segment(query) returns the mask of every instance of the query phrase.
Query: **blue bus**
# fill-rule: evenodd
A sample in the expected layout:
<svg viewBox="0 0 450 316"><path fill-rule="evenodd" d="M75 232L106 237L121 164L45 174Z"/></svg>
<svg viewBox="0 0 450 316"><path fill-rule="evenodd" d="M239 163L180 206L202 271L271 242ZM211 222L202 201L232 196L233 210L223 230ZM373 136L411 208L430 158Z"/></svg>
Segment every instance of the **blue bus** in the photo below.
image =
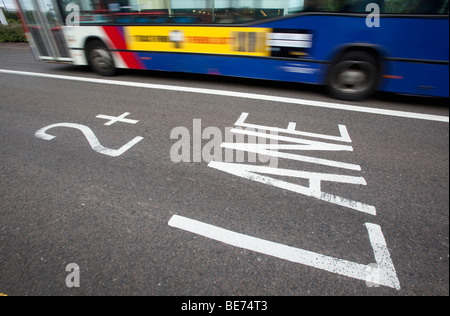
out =
<svg viewBox="0 0 450 316"><path fill-rule="evenodd" d="M449 98L449 0L174 0L17 0L20 12L33 53L38 60L88 65L96 72L104 76L114 75L117 69L128 68L217 75L326 85L331 95L339 99L353 101L365 99L376 91Z"/></svg>

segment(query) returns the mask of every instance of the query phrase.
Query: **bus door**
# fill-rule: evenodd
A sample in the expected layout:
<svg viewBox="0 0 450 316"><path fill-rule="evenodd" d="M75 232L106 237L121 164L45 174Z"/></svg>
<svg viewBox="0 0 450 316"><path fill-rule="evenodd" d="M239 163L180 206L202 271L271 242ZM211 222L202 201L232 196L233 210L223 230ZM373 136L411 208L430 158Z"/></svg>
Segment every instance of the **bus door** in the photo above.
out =
<svg viewBox="0 0 450 316"><path fill-rule="evenodd" d="M71 62L72 60L67 49L61 27L63 25L61 15L58 6L51 0L18 0L22 13L22 18L27 30L31 48L36 58L45 61Z"/></svg>

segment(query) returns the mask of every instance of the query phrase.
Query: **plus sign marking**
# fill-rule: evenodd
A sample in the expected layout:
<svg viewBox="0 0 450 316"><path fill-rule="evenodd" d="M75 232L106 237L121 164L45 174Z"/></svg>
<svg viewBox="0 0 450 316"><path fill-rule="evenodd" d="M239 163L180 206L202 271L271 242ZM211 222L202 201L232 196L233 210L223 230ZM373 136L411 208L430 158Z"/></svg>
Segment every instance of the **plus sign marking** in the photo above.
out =
<svg viewBox="0 0 450 316"><path fill-rule="evenodd" d="M139 122L138 120L126 119L127 116L131 114L127 112L117 117L112 116L104 115L101 114L96 116L97 118L109 120L109 121L104 124L105 126L109 126L114 124L118 122L128 123L131 124L135 124Z"/></svg>

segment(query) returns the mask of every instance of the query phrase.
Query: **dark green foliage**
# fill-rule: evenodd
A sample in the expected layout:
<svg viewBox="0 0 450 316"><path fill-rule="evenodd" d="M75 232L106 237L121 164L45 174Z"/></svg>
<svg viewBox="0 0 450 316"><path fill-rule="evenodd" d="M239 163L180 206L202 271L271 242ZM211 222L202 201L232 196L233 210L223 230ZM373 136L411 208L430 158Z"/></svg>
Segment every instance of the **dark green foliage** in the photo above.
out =
<svg viewBox="0 0 450 316"><path fill-rule="evenodd" d="M9 24L7 25L0 25L0 43L3 42L26 42L26 38L22 28L22 25L20 24L18 16L14 13L5 13L5 17L6 17Z"/></svg>

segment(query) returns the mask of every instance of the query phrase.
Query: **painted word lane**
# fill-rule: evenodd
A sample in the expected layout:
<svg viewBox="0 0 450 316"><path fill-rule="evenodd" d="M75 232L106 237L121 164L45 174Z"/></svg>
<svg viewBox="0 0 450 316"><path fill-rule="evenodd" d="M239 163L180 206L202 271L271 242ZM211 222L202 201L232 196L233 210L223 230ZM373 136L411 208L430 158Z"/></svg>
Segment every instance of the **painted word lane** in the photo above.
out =
<svg viewBox="0 0 450 316"><path fill-rule="evenodd" d="M362 172L361 166L348 162L326 159L310 154L320 152L353 152L352 141L346 126L342 125L336 126L339 132L337 136L298 130L295 122L289 122L287 128L251 124L247 122L249 114L243 112L232 128L227 130L234 134L247 137L241 138L254 141L223 142L220 146L222 149L273 158L268 166L264 165L220 160L212 160L207 164L210 168L252 181L289 191L341 207L349 211L361 213L371 218L364 225L368 238L374 258L374 263L359 263L332 257L303 249L297 248L231 231L203 222L177 215L170 219L169 226L183 230L226 244L297 263L366 282L367 287L385 286L398 290L402 289L381 227L371 221L377 214L376 207L363 202L322 191L322 182L328 182L337 186L344 184L367 186L366 180L360 176L341 174L347 171ZM337 173L322 173L303 170L283 169L277 166L280 159L320 166L335 168ZM280 177L306 180L307 186L279 179ZM184 160L176 157L178 162ZM300 154L308 151L308 155Z"/></svg>

